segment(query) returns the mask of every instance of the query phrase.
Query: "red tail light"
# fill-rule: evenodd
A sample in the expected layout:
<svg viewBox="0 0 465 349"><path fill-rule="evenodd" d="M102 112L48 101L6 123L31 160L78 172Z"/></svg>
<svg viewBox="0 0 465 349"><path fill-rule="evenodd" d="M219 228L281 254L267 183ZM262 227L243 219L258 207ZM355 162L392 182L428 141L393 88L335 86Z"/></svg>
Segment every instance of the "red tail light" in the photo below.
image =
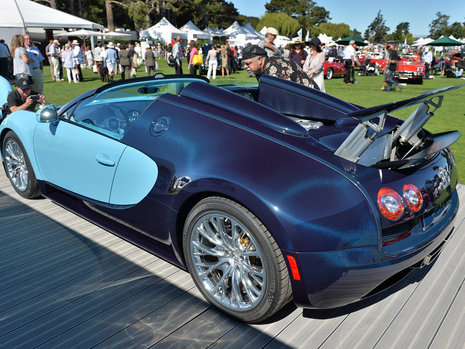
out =
<svg viewBox="0 0 465 349"><path fill-rule="evenodd" d="M408 183L404 185L403 190L403 196L405 201L407 205L413 212L417 212L422 208L423 200L422 195L420 191L415 185Z"/></svg>
<svg viewBox="0 0 465 349"><path fill-rule="evenodd" d="M400 196L397 192L390 188L385 187L379 190L377 200L379 208L381 212L384 216L390 220L395 221L399 219L402 215L404 211L404 207L402 198Z"/></svg>

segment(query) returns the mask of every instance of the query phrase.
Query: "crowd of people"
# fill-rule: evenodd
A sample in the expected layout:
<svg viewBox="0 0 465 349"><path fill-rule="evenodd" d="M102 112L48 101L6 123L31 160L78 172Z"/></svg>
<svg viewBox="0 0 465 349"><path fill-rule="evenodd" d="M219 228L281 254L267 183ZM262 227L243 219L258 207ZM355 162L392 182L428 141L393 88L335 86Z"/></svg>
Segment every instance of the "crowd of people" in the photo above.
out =
<svg viewBox="0 0 465 349"><path fill-rule="evenodd" d="M196 41L192 40L185 44L180 36L167 45L156 44L142 45L137 42L133 44L98 43L94 48L84 45L77 40L63 42L57 39L51 40L42 52L32 44L29 34L13 36L10 47L0 39L0 75L15 80L17 87L16 95L11 97L11 102L20 103L27 109L33 109L42 102L44 85L43 69L45 58L50 66L51 79L56 82L62 82L66 76L68 83L79 83L85 80L81 70L86 67L99 74L102 80L111 82L119 71L122 79L136 77L138 68L143 64L147 75L152 76L158 68L157 58L164 58L173 67L175 75L183 75L183 59L186 58L189 74L195 75L206 71L208 79L216 79L217 71L221 71L222 78L231 76L243 65L251 77L255 75L258 79L264 74L275 76L325 91L324 74L324 65L326 58L332 56L341 58L346 69L343 81L348 85L356 84L355 67L362 65L356 43L352 40L345 48L339 46L325 47L317 37L305 42L296 41L278 49L275 42L279 32L274 28L268 27L264 40L255 45L248 44L245 48L234 47L228 43L199 46ZM445 57L435 59L433 52L426 47L417 52L410 52L408 47L403 47L402 54L415 54L425 66L425 78L432 78L431 70L441 71L441 75L452 77L461 77L464 67L464 60L456 60ZM378 45L369 48L375 53L382 54L386 63L384 70L385 77L381 90L400 90L400 85L394 75L399 59L399 48L394 44L388 44L384 46Z"/></svg>

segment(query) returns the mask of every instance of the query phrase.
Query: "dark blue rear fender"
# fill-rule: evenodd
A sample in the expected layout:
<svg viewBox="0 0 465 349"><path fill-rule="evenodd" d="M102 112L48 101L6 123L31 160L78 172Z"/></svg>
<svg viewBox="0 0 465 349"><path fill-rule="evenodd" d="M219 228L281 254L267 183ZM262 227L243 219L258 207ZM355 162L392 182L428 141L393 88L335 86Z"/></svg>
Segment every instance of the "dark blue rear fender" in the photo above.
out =
<svg viewBox="0 0 465 349"><path fill-rule="evenodd" d="M157 181L150 195L152 199L161 202L179 212L187 202L192 206L192 198L202 198L205 194L220 195L231 198L248 208L265 224L281 248L294 251L315 251L339 249L357 246L378 246L378 226L371 202L367 200L362 189L343 172L301 150L285 142L286 135L260 125L255 129L236 123L232 111L220 110L211 105L200 111L201 105L190 106L183 104L183 99L179 96L179 102L156 100L138 119L123 139L125 143L146 153L157 163L159 174ZM155 136L149 132L152 126L161 117L170 119L166 132ZM173 182L182 177L188 178L188 184L180 190L173 190Z"/></svg>
<svg viewBox="0 0 465 349"><path fill-rule="evenodd" d="M305 177L303 170L301 176L286 176L285 171L273 171L272 166L268 169L266 163L262 161L263 173L268 173L266 180L262 177L255 180L250 178L248 187L243 186L225 179L211 178L204 178L195 181L186 186L176 200L175 205L183 216L187 215L187 211L198 201L207 196L217 195L226 197L238 202L255 214L265 225L282 249L294 251L322 251L342 249L358 246L378 246L378 231L376 222L372 214L372 209L362 193L351 183L343 177L336 173L331 171L323 178L316 178L310 175ZM286 168L297 171L302 168L298 162L294 164L290 161ZM317 163L312 167L325 166ZM187 209L183 205L188 202ZM273 184L280 182L280 186Z"/></svg>

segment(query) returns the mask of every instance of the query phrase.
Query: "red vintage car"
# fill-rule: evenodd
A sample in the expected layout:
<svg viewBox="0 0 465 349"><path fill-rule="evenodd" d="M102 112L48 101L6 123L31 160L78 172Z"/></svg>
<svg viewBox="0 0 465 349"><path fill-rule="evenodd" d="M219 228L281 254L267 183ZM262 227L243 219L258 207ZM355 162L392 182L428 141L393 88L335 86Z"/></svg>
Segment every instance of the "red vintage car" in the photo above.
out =
<svg viewBox="0 0 465 349"><path fill-rule="evenodd" d="M340 58L334 57L327 57L323 67L325 78L330 79L336 75L343 75L346 73L346 69L344 64Z"/></svg>
<svg viewBox="0 0 465 349"><path fill-rule="evenodd" d="M384 55L380 53L368 53L366 57L366 59L370 59L370 61L376 63L377 69L383 71L386 65L386 60L384 59Z"/></svg>
<svg viewBox="0 0 465 349"><path fill-rule="evenodd" d="M401 82L422 84L425 73L425 66L421 59L419 55L403 55L400 61L398 62L396 71L393 76Z"/></svg>

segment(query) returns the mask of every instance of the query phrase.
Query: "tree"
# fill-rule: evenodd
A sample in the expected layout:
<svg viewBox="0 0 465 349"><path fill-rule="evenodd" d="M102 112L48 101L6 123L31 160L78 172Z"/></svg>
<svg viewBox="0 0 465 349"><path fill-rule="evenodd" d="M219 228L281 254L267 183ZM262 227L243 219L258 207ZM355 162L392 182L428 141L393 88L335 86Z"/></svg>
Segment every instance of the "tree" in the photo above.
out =
<svg viewBox="0 0 465 349"><path fill-rule="evenodd" d="M409 23L407 22L402 22L397 25L396 29L393 33L388 36L388 39L392 41L396 41L403 42L409 32Z"/></svg>
<svg viewBox="0 0 465 349"><path fill-rule="evenodd" d="M353 29L352 30L352 35L358 37L358 38L362 38L362 33L355 28Z"/></svg>
<svg viewBox="0 0 465 349"><path fill-rule="evenodd" d="M108 28L110 31L114 31L115 29L113 18L113 12L111 2L111 0L105 0L106 15L107 19L107 24Z"/></svg>
<svg viewBox="0 0 465 349"><path fill-rule="evenodd" d="M454 37L458 39L463 38L465 37L465 23L463 24L459 22L454 22L447 28L446 33L447 36L453 35Z"/></svg>
<svg viewBox="0 0 465 349"><path fill-rule="evenodd" d="M56 9L57 9L57 7L56 0L34 0L37 2L44 2L49 4L51 8Z"/></svg>
<svg viewBox="0 0 465 349"><path fill-rule="evenodd" d="M262 17L261 17L256 29L259 30L265 26L268 27L272 27L276 28L281 35L288 36L294 35L300 28L300 24L294 19L288 15L284 13L267 13Z"/></svg>
<svg viewBox="0 0 465 349"><path fill-rule="evenodd" d="M433 20L431 24L429 25L430 29L430 37L434 39L438 39L441 35L447 35L448 26L448 22L450 18L450 16L443 14L440 11L436 13L437 18Z"/></svg>
<svg viewBox="0 0 465 349"><path fill-rule="evenodd" d="M260 19L257 17L250 16L246 16L239 14L237 19L238 23L242 26L247 25L245 24L250 23L252 27L256 28L258 23L259 23Z"/></svg>
<svg viewBox="0 0 465 349"><path fill-rule="evenodd" d="M332 37L334 40L352 35L353 34L351 30L350 29L349 25L342 23L337 24L331 23L323 23L318 26L320 32Z"/></svg>
<svg viewBox="0 0 465 349"><path fill-rule="evenodd" d="M365 39L369 40L370 42L377 43L381 43L386 41L387 32L389 31L389 27L385 26L385 21L382 15L380 10L379 10L377 15L371 24L370 24L365 32Z"/></svg>
<svg viewBox="0 0 465 349"><path fill-rule="evenodd" d="M298 21L302 27L309 27L328 22L330 20L329 13L324 7L316 6L316 2L311 0L271 0L270 2L264 5L268 13L285 13Z"/></svg>

